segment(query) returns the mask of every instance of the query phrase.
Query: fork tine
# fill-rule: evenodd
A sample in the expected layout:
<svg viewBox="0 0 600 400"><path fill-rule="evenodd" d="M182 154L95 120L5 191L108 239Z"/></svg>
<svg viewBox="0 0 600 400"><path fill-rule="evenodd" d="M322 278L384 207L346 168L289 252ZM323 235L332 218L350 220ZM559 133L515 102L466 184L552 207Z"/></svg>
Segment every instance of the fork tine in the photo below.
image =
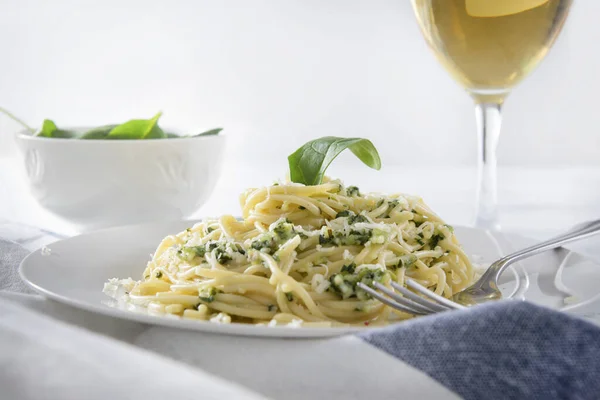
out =
<svg viewBox="0 0 600 400"><path fill-rule="evenodd" d="M397 290L402 294L404 298L413 302L430 310L430 312L440 312L449 310L450 308L444 305L440 304L436 302L425 299L414 293L402 286L394 282L391 282L392 287ZM400 296L397 293L396 296Z"/></svg>
<svg viewBox="0 0 600 400"><path fill-rule="evenodd" d="M364 284L359 281L358 285L361 289L365 291L378 300L387 305L398 310L411 314L420 315L425 315L430 312L425 313L420 311L415 310L404 305L391 300L388 298L382 295L378 292Z"/></svg>
<svg viewBox="0 0 600 400"><path fill-rule="evenodd" d="M407 277L405 280L408 287L420 293L428 298L453 309L462 309L467 308L459 304L436 294L430 290L421 285L412 279Z"/></svg>
<svg viewBox="0 0 600 400"><path fill-rule="evenodd" d="M402 296L392 290L377 282L373 282L374 287L375 287L388 296L395 300L400 304L403 304L417 310L423 311L425 313L431 313L448 310L448 309L435 303L422 299L424 304L420 304L417 302L410 299L406 296Z"/></svg>

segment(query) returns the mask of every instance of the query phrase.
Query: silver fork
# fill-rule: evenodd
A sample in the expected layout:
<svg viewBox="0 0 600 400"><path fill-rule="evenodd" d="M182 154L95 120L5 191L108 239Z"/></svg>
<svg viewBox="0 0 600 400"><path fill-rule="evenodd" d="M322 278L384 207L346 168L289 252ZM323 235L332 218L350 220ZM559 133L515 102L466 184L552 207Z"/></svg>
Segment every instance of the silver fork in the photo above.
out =
<svg viewBox="0 0 600 400"><path fill-rule="evenodd" d="M596 220L577 225L565 233L540 243L500 258L489 266L477 282L453 296L452 301L436 294L410 278L405 278L406 288L394 282L390 284L396 291L392 290L377 282L372 283L376 290L362 283L358 283L359 287L386 305L407 313L418 315L425 315L453 309L460 309L494 300L501 299L502 295L497 285L500 275L512 264L526 258L536 255L545 251L557 248L567 243L579 240L591 236L600 232L600 220Z"/></svg>

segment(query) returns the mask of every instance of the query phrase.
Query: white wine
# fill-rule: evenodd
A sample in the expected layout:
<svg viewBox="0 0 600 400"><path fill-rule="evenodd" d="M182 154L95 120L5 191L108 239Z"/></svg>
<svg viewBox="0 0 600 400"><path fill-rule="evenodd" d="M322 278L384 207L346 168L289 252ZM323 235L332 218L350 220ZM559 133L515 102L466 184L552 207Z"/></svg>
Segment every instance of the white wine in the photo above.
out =
<svg viewBox="0 0 600 400"><path fill-rule="evenodd" d="M458 82L462 84L475 100L478 138L478 206L475 226L486 229L499 230L497 210L496 181L496 148L500 132L502 103L510 90L538 65L548 52L564 25L572 0L411 0L423 34L439 60Z"/></svg>
<svg viewBox="0 0 600 400"><path fill-rule="evenodd" d="M420 26L428 43L444 66L478 101L495 102L502 102L509 90L529 73L545 56L561 30L568 13L572 0L413 0L413 6Z"/></svg>

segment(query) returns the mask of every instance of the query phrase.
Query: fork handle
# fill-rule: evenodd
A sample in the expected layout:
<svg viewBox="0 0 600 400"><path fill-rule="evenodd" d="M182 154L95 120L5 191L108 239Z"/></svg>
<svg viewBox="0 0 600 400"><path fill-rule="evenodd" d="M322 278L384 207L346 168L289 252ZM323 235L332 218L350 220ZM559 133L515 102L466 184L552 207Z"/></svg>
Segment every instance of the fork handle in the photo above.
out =
<svg viewBox="0 0 600 400"><path fill-rule="evenodd" d="M541 253L553 249L560 247L565 244L586 238L595 234L600 233L600 220L585 222L577 225L567 232L532 246L526 248L503 257L491 265L478 281L477 284L484 282L490 282L493 278L495 282L508 266L518 261Z"/></svg>

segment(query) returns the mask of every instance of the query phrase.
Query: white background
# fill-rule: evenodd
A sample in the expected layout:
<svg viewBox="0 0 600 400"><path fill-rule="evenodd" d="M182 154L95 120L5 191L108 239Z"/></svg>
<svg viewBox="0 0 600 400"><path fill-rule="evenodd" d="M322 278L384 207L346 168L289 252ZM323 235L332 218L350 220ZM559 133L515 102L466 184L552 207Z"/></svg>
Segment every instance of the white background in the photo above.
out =
<svg viewBox="0 0 600 400"><path fill-rule="evenodd" d="M438 65L418 31L409 0L223 0L217 1L167 0L0 0L0 104L36 126L46 117L52 118L60 125L94 125L153 115L158 110L165 111L162 124L191 132L223 125L230 139L228 154L243 163L272 158L285 162L284 157L309 138L327 135L370 137L380 149L384 164L474 165L476 138L471 100ZM506 165L555 166L600 164L600 114L598 110L600 55L597 45L600 35L600 1L578 0L556 45L543 64L508 99L499 151L500 163ZM0 154L13 153L9 134L20 127L0 115Z"/></svg>

